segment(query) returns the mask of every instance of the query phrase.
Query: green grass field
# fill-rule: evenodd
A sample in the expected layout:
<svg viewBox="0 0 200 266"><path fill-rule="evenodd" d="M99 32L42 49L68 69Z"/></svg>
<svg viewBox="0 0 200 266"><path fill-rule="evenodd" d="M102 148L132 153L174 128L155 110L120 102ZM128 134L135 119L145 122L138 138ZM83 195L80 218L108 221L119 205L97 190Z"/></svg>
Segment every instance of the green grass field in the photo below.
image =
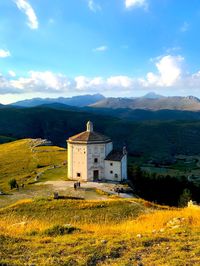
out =
<svg viewBox="0 0 200 266"><path fill-rule="evenodd" d="M48 146L36 147L39 141L30 139L24 139L9 143L0 145L0 189L7 191L9 190L8 181L13 178L15 178L19 184L27 184L35 181L35 177L39 174L42 173L41 177L45 180L54 178L61 179L67 178L67 153L65 149L59 147L53 146ZM59 168L52 168L55 166L59 166ZM51 168L51 170L47 169Z"/></svg>
<svg viewBox="0 0 200 266"><path fill-rule="evenodd" d="M66 180L67 178L67 165L63 166L60 166L60 167L47 170L41 175L40 182L43 182L53 180Z"/></svg>

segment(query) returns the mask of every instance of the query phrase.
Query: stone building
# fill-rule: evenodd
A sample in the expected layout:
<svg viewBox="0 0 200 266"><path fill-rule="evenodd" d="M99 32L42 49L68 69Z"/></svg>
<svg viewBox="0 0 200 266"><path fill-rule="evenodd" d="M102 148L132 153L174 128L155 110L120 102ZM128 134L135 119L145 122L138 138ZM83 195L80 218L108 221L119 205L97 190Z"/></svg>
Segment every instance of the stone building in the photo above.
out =
<svg viewBox="0 0 200 266"><path fill-rule="evenodd" d="M68 178L73 180L88 181L114 181L119 182L127 179L127 154L125 146L122 151L117 151L113 150L113 145L112 140L108 137L94 131L93 128L93 124L90 120L87 124L87 130L69 138L67 141L68 151Z"/></svg>

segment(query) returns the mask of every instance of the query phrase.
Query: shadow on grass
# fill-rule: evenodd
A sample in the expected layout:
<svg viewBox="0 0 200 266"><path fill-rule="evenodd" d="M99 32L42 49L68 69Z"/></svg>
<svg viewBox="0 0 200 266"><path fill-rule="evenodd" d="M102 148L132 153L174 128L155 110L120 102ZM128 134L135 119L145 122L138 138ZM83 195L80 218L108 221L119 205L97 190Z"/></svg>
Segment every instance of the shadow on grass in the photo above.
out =
<svg viewBox="0 0 200 266"><path fill-rule="evenodd" d="M59 195L58 198L54 198L55 200L64 199L77 200L84 200L84 198L83 197L69 196L65 196Z"/></svg>

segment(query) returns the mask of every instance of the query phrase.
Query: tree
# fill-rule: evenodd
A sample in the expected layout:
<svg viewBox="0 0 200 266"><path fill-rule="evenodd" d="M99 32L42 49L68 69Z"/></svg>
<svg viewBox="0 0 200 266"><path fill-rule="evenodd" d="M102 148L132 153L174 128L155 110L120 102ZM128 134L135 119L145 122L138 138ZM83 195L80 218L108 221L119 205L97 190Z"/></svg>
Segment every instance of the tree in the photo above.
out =
<svg viewBox="0 0 200 266"><path fill-rule="evenodd" d="M18 185L16 179L11 179L11 181L10 179L8 183L12 191L13 188L18 188Z"/></svg>
<svg viewBox="0 0 200 266"><path fill-rule="evenodd" d="M184 189L182 194L180 195L179 204L178 203L179 207L183 207L187 206L188 201L191 200L192 195L191 194L190 190L188 189Z"/></svg>

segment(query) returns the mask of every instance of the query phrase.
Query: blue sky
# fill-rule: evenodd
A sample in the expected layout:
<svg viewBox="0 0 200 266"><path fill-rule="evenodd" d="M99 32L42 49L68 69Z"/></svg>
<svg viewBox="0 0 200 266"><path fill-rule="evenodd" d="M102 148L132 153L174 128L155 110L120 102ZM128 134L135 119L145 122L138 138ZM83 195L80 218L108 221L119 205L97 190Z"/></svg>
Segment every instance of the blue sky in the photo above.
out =
<svg viewBox="0 0 200 266"><path fill-rule="evenodd" d="M90 93L101 93L107 96L115 96L126 97L139 96L152 91L165 95L194 95L200 97L200 64L199 57L200 37L199 33L200 23L200 0L189 1L185 0L60 0L0 0L0 103L8 103L27 98L40 97L56 97L61 96L68 97L74 95Z"/></svg>

